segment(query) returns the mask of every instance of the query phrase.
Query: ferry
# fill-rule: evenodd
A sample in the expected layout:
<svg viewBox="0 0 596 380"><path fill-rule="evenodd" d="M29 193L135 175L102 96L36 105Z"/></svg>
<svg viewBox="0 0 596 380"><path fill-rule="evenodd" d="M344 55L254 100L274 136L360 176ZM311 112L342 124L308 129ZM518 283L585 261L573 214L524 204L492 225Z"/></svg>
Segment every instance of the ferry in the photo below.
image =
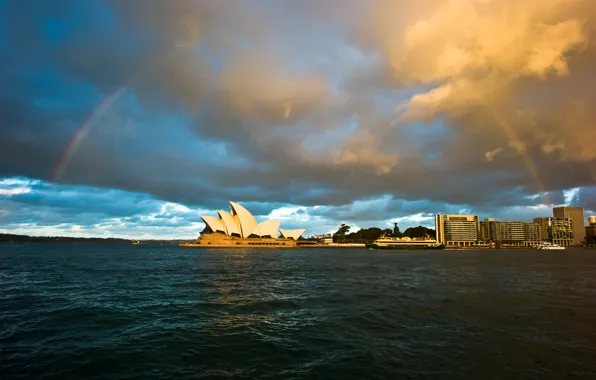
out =
<svg viewBox="0 0 596 380"><path fill-rule="evenodd" d="M547 242L543 242L536 247L537 249L548 250L563 250L567 249L563 246L560 246L560 245Z"/></svg>
<svg viewBox="0 0 596 380"><path fill-rule="evenodd" d="M384 235L367 245L367 248L373 250L440 250L445 248L445 245L438 242L434 239L431 239L428 235L424 238L419 238L401 237L403 238L389 237Z"/></svg>

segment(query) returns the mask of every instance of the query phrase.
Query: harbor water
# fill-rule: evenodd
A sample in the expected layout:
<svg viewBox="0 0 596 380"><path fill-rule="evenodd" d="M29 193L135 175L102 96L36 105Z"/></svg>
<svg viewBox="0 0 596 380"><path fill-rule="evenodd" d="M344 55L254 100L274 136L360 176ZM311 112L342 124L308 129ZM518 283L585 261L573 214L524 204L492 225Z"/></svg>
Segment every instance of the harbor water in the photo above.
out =
<svg viewBox="0 0 596 380"><path fill-rule="evenodd" d="M4 379L398 379L402 378L475 379L537 379L596 378L596 250L569 249L565 251L514 250L385 252L360 249L260 249L217 250L141 245L30 244L0 244L0 375Z"/></svg>

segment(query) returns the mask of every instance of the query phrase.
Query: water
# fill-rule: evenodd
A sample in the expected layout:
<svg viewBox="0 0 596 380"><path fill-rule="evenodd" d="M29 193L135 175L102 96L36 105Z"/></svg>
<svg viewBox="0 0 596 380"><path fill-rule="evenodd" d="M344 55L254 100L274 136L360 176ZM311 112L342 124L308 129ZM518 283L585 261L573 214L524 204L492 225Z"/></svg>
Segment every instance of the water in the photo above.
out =
<svg viewBox="0 0 596 380"><path fill-rule="evenodd" d="M358 249L208 250L153 246L0 244L0 372L2 379L161 379L374 379L425 378L527 379L596 378L596 250L539 251L510 251L374 252Z"/></svg>

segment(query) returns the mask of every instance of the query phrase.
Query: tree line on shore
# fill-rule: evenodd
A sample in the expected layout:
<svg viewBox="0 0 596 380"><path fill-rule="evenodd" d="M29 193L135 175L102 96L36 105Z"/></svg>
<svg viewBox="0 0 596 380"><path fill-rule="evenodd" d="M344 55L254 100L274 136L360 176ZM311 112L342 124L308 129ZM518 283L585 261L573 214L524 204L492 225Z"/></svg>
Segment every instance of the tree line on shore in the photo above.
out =
<svg viewBox="0 0 596 380"><path fill-rule="evenodd" d="M114 243L119 244L126 243L130 243L130 240L126 239L114 238L95 238L71 237L49 236L35 236L12 234L8 234L0 233L0 242L57 242L61 243L68 242L100 243Z"/></svg>
<svg viewBox="0 0 596 380"><path fill-rule="evenodd" d="M332 236L335 243L367 243L375 240L384 235L390 237L399 237L422 238L426 237L435 238L435 230L423 226L411 227L407 228L404 232L401 232L396 222L394 226L393 230L389 228L383 229L377 227L363 228L355 232L349 232L351 226L342 223L339 228Z"/></svg>
<svg viewBox="0 0 596 380"><path fill-rule="evenodd" d="M35 236L0 233L0 243L21 243L25 242L30 243L79 243L102 244L131 244L132 240L128 239L116 238L84 237L74 237L52 236ZM143 244L176 244L187 240L140 240L139 242Z"/></svg>

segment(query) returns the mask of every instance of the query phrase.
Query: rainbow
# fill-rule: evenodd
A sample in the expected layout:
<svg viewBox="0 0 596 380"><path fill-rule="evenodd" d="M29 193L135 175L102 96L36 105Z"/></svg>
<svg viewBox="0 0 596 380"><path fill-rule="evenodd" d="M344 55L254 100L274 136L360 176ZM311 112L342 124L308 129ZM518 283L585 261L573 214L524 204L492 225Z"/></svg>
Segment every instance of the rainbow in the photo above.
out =
<svg viewBox="0 0 596 380"><path fill-rule="evenodd" d="M61 156L53 173L52 182L57 182L64 173L72 156L76 153L82 141L93 127L94 121L106 112L118 98L126 91L126 87L121 87L116 91L103 99L87 119L77 130L69 142L65 151Z"/></svg>
<svg viewBox="0 0 596 380"><path fill-rule="evenodd" d="M123 85L114 92L103 99L93 111L87 120L77 130L72 138L69 142L65 151L61 156L53 172L52 181L55 182L59 180L64 173L69 163L73 156L77 151L82 141L92 128L96 119L105 113L120 96L127 91L128 87ZM144 65L126 82L128 85L133 84L135 80L143 75L154 66L148 62ZM160 57L156 58L156 64L165 62L177 50L175 48L166 52Z"/></svg>
<svg viewBox="0 0 596 380"><path fill-rule="evenodd" d="M538 168L533 158L524 147L518 148L518 149L525 164L538 188L539 193L543 194L543 203L547 205L552 205L549 194L540 178ZM490 109L490 107L486 107L489 112L493 117L496 122L502 129L510 141L518 142L522 141L514 128L510 126L508 122Z"/></svg>

